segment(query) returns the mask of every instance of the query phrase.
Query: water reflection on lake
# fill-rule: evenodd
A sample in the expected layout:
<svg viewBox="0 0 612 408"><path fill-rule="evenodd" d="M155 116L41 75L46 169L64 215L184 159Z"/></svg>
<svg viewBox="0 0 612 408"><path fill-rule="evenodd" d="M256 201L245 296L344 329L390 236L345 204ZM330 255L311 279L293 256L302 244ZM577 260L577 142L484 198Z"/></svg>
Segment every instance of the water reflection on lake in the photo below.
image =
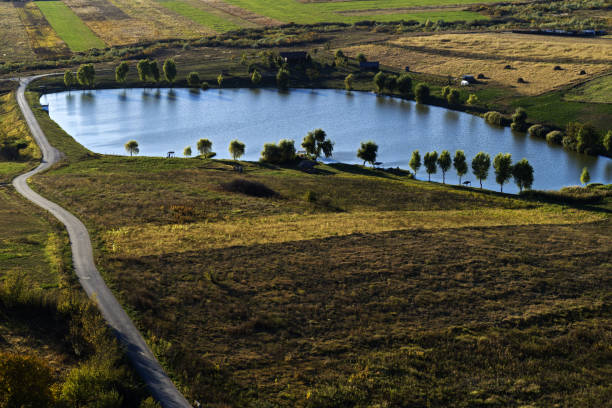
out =
<svg viewBox="0 0 612 408"><path fill-rule="evenodd" d="M509 129L490 126L482 118L463 113L388 97L379 97L369 93L322 90L295 89L283 92L273 89L233 89L198 91L183 89L109 90L66 92L43 96L42 102L49 104L51 117L79 142L91 150L100 153L125 154L124 145L131 138L139 142L141 155L164 156L170 150L180 155L185 147L191 145L194 152L197 139L210 138L218 158L229 158L228 145L231 140L238 139L246 143L245 160L258 160L263 144L285 138L294 139L298 150L304 135L313 128L323 128L335 143L333 160L360 164L355 154L361 141L373 140L380 146L378 159L384 166L408 168L411 152L418 148L423 155L426 151L447 149L453 154L456 149L464 150L469 160L482 149L493 157L498 152L511 153L515 162L526 157L535 169L535 189L553 189L578 184L581 168L589 167L592 182L612 183L612 160L601 157L592 157L571 152ZM484 184L488 188L497 189L492 168L488 179ZM447 182L457 182L452 169L447 176ZM505 186L505 191L517 191L514 184ZM417 177L427 178L422 167ZM478 182L470 173L464 179ZM439 173L431 178L442 181Z"/></svg>

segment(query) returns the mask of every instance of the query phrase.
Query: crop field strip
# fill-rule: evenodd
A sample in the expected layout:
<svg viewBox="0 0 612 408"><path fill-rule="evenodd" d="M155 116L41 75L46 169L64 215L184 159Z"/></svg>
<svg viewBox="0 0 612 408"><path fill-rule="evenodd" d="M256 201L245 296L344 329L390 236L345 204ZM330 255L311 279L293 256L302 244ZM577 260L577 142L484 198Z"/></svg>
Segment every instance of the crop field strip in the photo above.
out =
<svg viewBox="0 0 612 408"><path fill-rule="evenodd" d="M35 3L44 15L47 20L62 40L69 46L71 50L76 52L83 51L93 48L105 48L106 44L92 32L72 10L61 1L37 1Z"/></svg>
<svg viewBox="0 0 612 408"><path fill-rule="evenodd" d="M27 32L31 48L38 57L53 56L69 55L70 51L67 45L57 34L48 22L34 2L29 2L25 3L13 3L16 9L22 24Z"/></svg>
<svg viewBox="0 0 612 408"><path fill-rule="evenodd" d="M189 2L182 0L160 0L159 3L165 7L181 15L217 32L222 32L234 30L246 27L254 27L255 25L244 20L237 18L226 13L222 13L217 9L212 8L207 8L204 3L196 2Z"/></svg>
<svg viewBox="0 0 612 408"><path fill-rule="evenodd" d="M332 2L301 3L294 0L278 0L271 2L264 0L224 0L227 2L259 14L273 18L280 21L307 24L322 22L337 22L352 23L363 20L389 21L410 20L424 21L428 19L432 20L443 19L447 21L458 20L471 20L485 18L477 13L465 11L440 11L430 12L425 9L423 11L407 13L399 11L403 8L424 6L441 5L474 4L474 1L466 0L442 0L438 1L418 0L414 1L408 0L387 0ZM346 14L350 11L366 11L371 9L374 13L370 15L365 13L356 15ZM382 14L387 8L390 14Z"/></svg>
<svg viewBox="0 0 612 408"><path fill-rule="evenodd" d="M30 46L28 35L23 24L22 24L17 11L12 2L0 2L0 62L6 60L17 61L34 59L35 55Z"/></svg>

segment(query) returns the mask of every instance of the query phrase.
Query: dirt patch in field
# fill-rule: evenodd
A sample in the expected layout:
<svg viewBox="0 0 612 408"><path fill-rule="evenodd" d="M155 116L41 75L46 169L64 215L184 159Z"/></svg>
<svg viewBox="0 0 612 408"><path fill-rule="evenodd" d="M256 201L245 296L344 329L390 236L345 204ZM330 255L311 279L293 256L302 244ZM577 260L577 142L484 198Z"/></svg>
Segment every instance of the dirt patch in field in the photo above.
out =
<svg viewBox="0 0 612 408"><path fill-rule="evenodd" d="M199 0L209 6L231 15L247 21L259 26L277 26L283 24L283 23L277 20L264 16L255 13L237 6L233 5L221 0Z"/></svg>
<svg viewBox="0 0 612 408"><path fill-rule="evenodd" d="M130 17L119 8L106 0L64 0L64 3L69 6L84 22L106 20L116 20L129 19Z"/></svg>

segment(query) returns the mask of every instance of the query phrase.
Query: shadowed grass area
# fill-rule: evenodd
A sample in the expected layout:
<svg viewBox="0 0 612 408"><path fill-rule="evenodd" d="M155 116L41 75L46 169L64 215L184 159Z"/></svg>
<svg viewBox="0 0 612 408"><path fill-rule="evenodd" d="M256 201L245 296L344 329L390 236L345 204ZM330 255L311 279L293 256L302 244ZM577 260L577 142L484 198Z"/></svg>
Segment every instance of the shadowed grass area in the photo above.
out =
<svg viewBox="0 0 612 408"><path fill-rule="evenodd" d="M181 1L160 1L159 3L165 7L204 26L212 29L218 32L223 32L233 30L240 29L241 27L216 15L203 10Z"/></svg>

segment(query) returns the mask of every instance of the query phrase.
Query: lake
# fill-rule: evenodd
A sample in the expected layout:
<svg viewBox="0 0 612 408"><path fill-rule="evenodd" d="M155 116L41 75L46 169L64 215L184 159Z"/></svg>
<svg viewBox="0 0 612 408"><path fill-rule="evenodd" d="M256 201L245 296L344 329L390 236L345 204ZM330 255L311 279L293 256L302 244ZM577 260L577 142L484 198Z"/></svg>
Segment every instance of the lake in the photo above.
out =
<svg viewBox="0 0 612 408"><path fill-rule="evenodd" d="M217 158L229 158L228 145L231 140L238 139L246 144L245 160L258 161L263 143L276 142L285 138L295 140L298 151L306 132L321 127L335 143L333 161L362 163L355 155L361 141L373 140L379 147L378 159L384 167L408 168L412 150L419 149L422 156L427 151L448 149L453 155L456 149L464 150L469 161L481 150L493 156L499 152L512 153L514 162L526 157L535 169L534 189L554 189L578 184L582 167L589 168L592 182L612 183L612 160L604 157L594 157L566 151L559 146L548 145L546 141L487 124L481 117L390 97L380 97L370 93L335 90L317 90L295 89L284 92L273 89L229 89L194 92L187 89L161 90L128 89L66 92L44 95L40 103L49 104L51 118L79 142L94 152L125 155L124 144L131 139L138 141L141 155L165 157L168 151L175 151L179 157L187 145L197 154L196 143L199 138L211 139ZM492 167L488 179L483 185L487 188L498 190ZM446 178L448 183L457 183L457 177L452 168ZM471 170L463 179L479 185ZM504 191L517 192L516 186L512 182L504 187ZM427 174L422 166L416 178L427 179ZM431 180L442 181L440 171Z"/></svg>

